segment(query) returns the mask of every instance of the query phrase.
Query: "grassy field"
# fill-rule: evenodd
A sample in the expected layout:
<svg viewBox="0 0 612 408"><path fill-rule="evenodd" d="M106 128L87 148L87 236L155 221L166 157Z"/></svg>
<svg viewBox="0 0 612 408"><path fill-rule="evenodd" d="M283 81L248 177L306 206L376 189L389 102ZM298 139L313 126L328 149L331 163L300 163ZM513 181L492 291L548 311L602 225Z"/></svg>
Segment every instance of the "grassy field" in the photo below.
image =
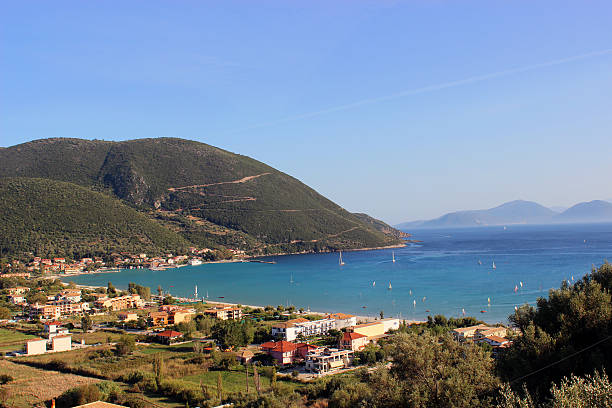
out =
<svg viewBox="0 0 612 408"><path fill-rule="evenodd" d="M84 337L85 343L89 345L101 343L102 344L110 342L115 342L121 338L121 334L108 331L98 331L91 333L73 333L73 341L80 342Z"/></svg>
<svg viewBox="0 0 612 408"><path fill-rule="evenodd" d="M96 379L70 374L65 374L53 371L42 370L4 360L0 360L0 374L7 374L15 379L1 387L7 391L6 399L2 403L6 406L15 408L30 407L34 406L39 403L58 396L68 389L85 384L94 383L100 381Z"/></svg>
<svg viewBox="0 0 612 408"><path fill-rule="evenodd" d="M200 382L214 391L217 386L217 379L220 372L221 375L224 392L241 392L246 393L246 376L244 366L237 366L225 371L219 371L213 370L183 377L182 380L193 382L199 384ZM303 384L280 377L276 381L285 385L291 389L299 388ZM270 386L270 381L268 377L263 376L260 369L259 374L260 380L260 384L262 391L267 390ZM249 392L254 394L255 390L254 379L252 368L249 368Z"/></svg>
<svg viewBox="0 0 612 408"><path fill-rule="evenodd" d="M25 334L21 332L13 330L7 329L0 329L0 352L7 352L21 349L25 343L26 339L34 338L37 336Z"/></svg>

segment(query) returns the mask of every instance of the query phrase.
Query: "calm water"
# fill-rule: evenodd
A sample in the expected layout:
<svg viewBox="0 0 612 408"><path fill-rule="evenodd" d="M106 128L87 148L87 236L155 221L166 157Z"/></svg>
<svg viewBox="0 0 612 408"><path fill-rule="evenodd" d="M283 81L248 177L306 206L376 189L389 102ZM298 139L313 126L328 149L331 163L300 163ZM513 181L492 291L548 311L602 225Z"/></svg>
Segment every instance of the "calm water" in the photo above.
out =
<svg viewBox="0 0 612 408"><path fill-rule="evenodd" d="M294 305L318 311L343 312L365 315L376 315L383 309L385 316L399 316L403 318L422 319L429 314L461 315L462 311L490 322L505 321L516 305L535 302L539 296L546 296L548 289L559 286L562 280L578 279L590 271L592 264L599 265L612 257L612 224L593 225L529 226L488 227L445 230L412 230L413 237L424 243L394 250L396 262L392 263L392 250L343 252L344 266L338 265L338 254L315 254L271 257L277 264L242 263L208 264L164 271L128 270L118 273L75 276L69 279L79 284L106 285L109 280L119 288L126 288L130 281L156 289L158 285L178 296L191 296L197 283L200 295L217 301L220 295L226 301L260 305ZM498 269L491 269L494 261Z"/></svg>

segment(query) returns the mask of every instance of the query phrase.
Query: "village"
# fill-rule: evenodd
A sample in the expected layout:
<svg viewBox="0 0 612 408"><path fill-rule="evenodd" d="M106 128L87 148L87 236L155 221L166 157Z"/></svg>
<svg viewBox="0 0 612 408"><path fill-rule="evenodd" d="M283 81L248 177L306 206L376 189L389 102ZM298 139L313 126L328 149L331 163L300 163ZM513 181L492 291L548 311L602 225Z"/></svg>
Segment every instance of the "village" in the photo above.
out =
<svg viewBox="0 0 612 408"><path fill-rule="evenodd" d="M251 367L274 368L274 378L285 376L284 381L299 384L330 375L340 375L381 361L384 344L396 333L427 327L432 321L411 321L390 317L361 317L344 313L315 313L293 307L255 307L207 301L203 299L177 299L160 289L153 295L150 289L131 283L127 291L118 290L110 282L106 288L79 287L71 283L63 283L55 276L95 263L102 267L100 259L83 259L77 263L69 263L61 259L48 260L35 258L26 268L34 268L26 272L10 272L0 275L3 309L0 327L0 351L11 364L42 367L87 354L113 351L118 356L126 352L145 353L149 350L187 350L190 356L195 352L207 355L211 363L227 373L234 373L237 366ZM480 343L495 358L512 344L509 329L477 322L472 326L454 328L450 331L455 341ZM140 256L123 258L135 264L139 258L149 266L158 260ZM118 373L104 374L104 378L117 378ZM173 262L186 262L186 257ZM207 374L210 367L205 364ZM46 273L47 267L53 274Z"/></svg>

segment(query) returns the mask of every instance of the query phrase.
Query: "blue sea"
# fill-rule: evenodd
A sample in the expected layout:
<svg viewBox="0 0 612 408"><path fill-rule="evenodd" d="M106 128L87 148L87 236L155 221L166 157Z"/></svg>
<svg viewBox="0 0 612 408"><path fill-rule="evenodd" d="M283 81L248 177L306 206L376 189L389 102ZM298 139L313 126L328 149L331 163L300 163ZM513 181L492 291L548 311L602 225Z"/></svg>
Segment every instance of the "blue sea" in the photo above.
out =
<svg viewBox="0 0 612 408"><path fill-rule="evenodd" d="M337 253L293 255L262 258L277 263L234 263L206 264L162 271L130 270L114 273L73 276L67 279L80 284L105 286L110 280L116 287L124 289L132 282L151 287L154 292L159 284L174 296L192 297L197 284L200 297L208 295L209 299L256 305L293 305L314 311L339 312L375 316L382 310L385 316L409 319L425 319L427 315L442 314L449 316L475 316L490 323L505 322L516 306L527 303L534 305L537 298L547 296L548 290L559 286L563 280L577 280L612 256L612 224L589 225L519 226L420 230L411 230L414 239L423 242L396 249L343 252L344 265L340 267ZM397 262L392 262L393 252Z"/></svg>

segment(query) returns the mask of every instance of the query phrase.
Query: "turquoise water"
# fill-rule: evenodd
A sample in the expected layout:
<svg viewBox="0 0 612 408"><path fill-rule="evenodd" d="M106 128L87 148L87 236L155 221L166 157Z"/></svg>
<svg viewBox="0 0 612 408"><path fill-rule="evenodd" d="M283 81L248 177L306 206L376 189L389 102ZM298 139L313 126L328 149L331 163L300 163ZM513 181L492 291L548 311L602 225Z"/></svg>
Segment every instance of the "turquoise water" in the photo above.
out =
<svg viewBox="0 0 612 408"><path fill-rule="evenodd" d="M177 296L191 296L197 283L200 296L208 294L210 300L220 300L260 305L293 305L316 311L342 312L375 316L383 309L385 315L413 319L424 319L427 315L441 313L449 316L472 315L489 322L505 321L516 305L535 302L538 297L547 295L548 289L558 287L562 280L578 279L590 271L592 264L598 265L612 257L612 224L593 225L527 226L489 227L442 230L412 230L413 238L424 242L395 250L396 263L392 263L392 250L343 252L344 266L338 265L338 254L330 253L270 257L277 264L244 263L207 264L163 271L127 270L117 273L74 276L68 279L80 284L105 285L110 281L123 290L132 282L151 287L154 292L158 285ZM491 269L494 261L497 269Z"/></svg>

